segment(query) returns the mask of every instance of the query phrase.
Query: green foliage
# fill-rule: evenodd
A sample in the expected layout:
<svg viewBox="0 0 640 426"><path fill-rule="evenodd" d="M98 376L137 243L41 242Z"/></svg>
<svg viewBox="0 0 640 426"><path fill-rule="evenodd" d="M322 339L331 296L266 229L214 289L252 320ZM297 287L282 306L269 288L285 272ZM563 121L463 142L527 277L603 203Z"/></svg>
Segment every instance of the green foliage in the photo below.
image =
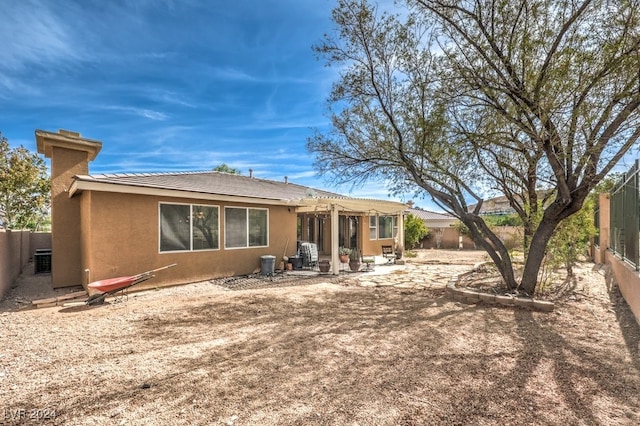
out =
<svg viewBox="0 0 640 426"><path fill-rule="evenodd" d="M47 218L50 204L50 182L46 165L43 159L21 146L11 150L7 140L0 132L0 225L9 229L39 229L39 225Z"/></svg>
<svg viewBox="0 0 640 426"><path fill-rule="evenodd" d="M545 268L549 270L555 270L561 267L565 267L569 276L573 275L572 268L580 256L587 253L591 239L596 235L597 231L594 222L594 203L592 199L588 199L581 210L564 221L557 227L555 232L548 244L545 259Z"/></svg>
<svg viewBox="0 0 640 426"><path fill-rule="evenodd" d="M414 247L421 240L429 235L429 230L423 220L411 214L410 214L405 217L404 226L404 240L407 247Z"/></svg>
<svg viewBox="0 0 640 426"><path fill-rule="evenodd" d="M360 261L361 258L359 249L351 249L349 255L350 261L355 261L353 262Z"/></svg>
<svg viewBox="0 0 640 426"><path fill-rule="evenodd" d="M522 221L521 217L516 214L507 214L503 215L483 215L484 221L490 226L522 226Z"/></svg>
<svg viewBox="0 0 640 426"><path fill-rule="evenodd" d="M213 171L231 174L235 174L238 175L242 173L239 169L233 168L224 163L219 164L221 165L216 166L213 170Z"/></svg>
<svg viewBox="0 0 640 426"><path fill-rule="evenodd" d="M606 193L610 193L614 188L617 183L624 177L624 173L618 172L614 172L609 174L595 187L594 192L597 194Z"/></svg>
<svg viewBox="0 0 640 426"><path fill-rule="evenodd" d="M470 231L468 227L461 221L456 221L453 226L460 235L466 235L466 236L470 235Z"/></svg>
<svg viewBox="0 0 640 426"><path fill-rule="evenodd" d="M339 255L350 255L351 253L351 249L344 247L340 246L338 251Z"/></svg>

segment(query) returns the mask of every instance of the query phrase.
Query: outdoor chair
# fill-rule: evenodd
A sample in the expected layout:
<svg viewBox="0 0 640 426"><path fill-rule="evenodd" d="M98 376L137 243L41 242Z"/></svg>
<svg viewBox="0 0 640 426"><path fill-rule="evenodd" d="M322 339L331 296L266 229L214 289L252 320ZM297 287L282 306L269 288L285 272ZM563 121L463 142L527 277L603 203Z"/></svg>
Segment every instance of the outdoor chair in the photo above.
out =
<svg viewBox="0 0 640 426"><path fill-rule="evenodd" d="M396 255L393 249L393 246L389 245L382 245L382 256L387 260L387 264L395 264L396 256Z"/></svg>
<svg viewBox="0 0 640 426"><path fill-rule="evenodd" d="M300 246L301 255L303 260L303 266L313 269L317 267L319 258L318 253L317 246L315 243L303 242Z"/></svg>

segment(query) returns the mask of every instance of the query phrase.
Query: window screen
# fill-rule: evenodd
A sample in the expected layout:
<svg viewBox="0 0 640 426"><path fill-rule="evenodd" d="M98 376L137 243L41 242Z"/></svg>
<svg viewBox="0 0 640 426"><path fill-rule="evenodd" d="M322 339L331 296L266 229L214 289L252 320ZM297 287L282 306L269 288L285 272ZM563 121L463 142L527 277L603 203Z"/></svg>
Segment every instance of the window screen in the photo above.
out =
<svg viewBox="0 0 640 426"><path fill-rule="evenodd" d="M268 246L268 210L264 209L252 209L227 207L225 210L225 247L230 248L255 247L264 246Z"/></svg>
<svg viewBox="0 0 640 426"><path fill-rule="evenodd" d="M378 231L378 239L388 239L392 238L393 228L393 216L379 216L378 219L379 226Z"/></svg>
<svg viewBox="0 0 640 426"><path fill-rule="evenodd" d="M175 251L190 250L190 226L189 222L190 212L190 205L160 204L160 251Z"/></svg>
<svg viewBox="0 0 640 426"><path fill-rule="evenodd" d="M171 204L160 204L160 252L175 251L206 250L219 249L219 208L214 206Z"/></svg>

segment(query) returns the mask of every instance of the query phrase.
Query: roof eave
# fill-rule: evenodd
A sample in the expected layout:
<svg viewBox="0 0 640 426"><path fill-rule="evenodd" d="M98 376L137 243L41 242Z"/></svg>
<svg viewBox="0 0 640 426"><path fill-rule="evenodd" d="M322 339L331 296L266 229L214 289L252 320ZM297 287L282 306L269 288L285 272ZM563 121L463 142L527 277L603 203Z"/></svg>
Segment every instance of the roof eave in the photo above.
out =
<svg viewBox="0 0 640 426"><path fill-rule="evenodd" d="M80 193L84 191L95 191L116 193L154 196L176 198L188 198L207 201L218 201L235 202L265 205L281 205L292 206L291 200L230 195L207 193L192 191L160 188L136 185L118 184L110 182L102 182L94 180L89 176L76 176L69 190L69 197L73 197L76 193Z"/></svg>

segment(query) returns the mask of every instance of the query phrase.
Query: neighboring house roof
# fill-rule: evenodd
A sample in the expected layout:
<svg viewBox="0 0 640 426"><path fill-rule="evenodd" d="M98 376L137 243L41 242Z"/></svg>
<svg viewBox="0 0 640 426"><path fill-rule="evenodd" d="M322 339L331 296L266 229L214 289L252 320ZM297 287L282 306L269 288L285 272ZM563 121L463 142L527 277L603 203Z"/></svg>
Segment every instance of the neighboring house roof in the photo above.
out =
<svg viewBox="0 0 640 426"><path fill-rule="evenodd" d="M411 208L405 211L424 221L425 225L429 228L447 228L454 225L458 219L451 215L446 213L442 213L419 209Z"/></svg>
<svg viewBox="0 0 640 426"><path fill-rule="evenodd" d="M434 212L426 210L412 208L407 210L409 213L423 220L458 220L453 216L446 213L442 213Z"/></svg>
<svg viewBox="0 0 640 426"><path fill-rule="evenodd" d="M339 204L343 210L370 211L373 203L375 209L383 212L400 211L404 208L404 204L393 201L377 200L367 200L343 196L339 194L308 187L288 182L275 181L246 176L213 171L183 172L83 175L76 176L69 195L86 190L184 197L213 200L237 200L244 199L249 202L267 204L285 204L303 206L310 210L328 209L330 203Z"/></svg>

